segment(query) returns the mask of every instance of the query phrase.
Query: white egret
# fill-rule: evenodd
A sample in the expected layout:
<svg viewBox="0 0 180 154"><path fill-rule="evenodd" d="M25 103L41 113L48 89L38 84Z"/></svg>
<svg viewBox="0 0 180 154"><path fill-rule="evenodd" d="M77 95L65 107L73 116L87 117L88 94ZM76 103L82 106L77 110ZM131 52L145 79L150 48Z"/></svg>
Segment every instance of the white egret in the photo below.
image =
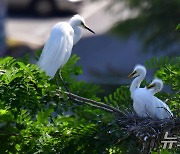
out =
<svg viewBox="0 0 180 154"><path fill-rule="evenodd" d="M136 65L134 68L133 72L128 76L128 78L132 78L136 77L133 81L130 87L130 90L132 96L133 92L139 88L141 83L145 77L146 75L146 68L144 66L140 65Z"/></svg>
<svg viewBox="0 0 180 154"><path fill-rule="evenodd" d="M64 84L64 82L61 75L61 69L66 63L70 57L73 46L74 45L80 40L82 32L81 31L80 27L84 28L95 34L95 32L90 29L85 23L84 18L77 14L72 17L69 22L60 22L54 25L54 27L52 28L50 36L45 45L43 49L38 62L37 63L40 69L46 72L46 75L50 76L52 78L54 77L58 69L60 69L59 75Z"/></svg>
<svg viewBox="0 0 180 154"><path fill-rule="evenodd" d="M173 114L166 103L165 103L161 100L154 96L154 94L155 94L161 91L163 87L163 83L162 80L158 79L154 79L150 85L148 86L147 87L152 95L153 95L152 98L152 103L153 101L152 105L154 109L154 116L159 119L163 119L170 118L174 115Z"/></svg>
<svg viewBox="0 0 180 154"><path fill-rule="evenodd" d="M150 93L146 87L142 88L140 88L140 85L144 78L145 78L146 72L146 68L144 66L140 65L136 65L133 71L128 77L131 78L135 77L135 78L132 82L131 86L130 87L131 96L133 100L133 107L135 111L138 115L142 117L146 117L150 115L152 115L152 111L150 109L151 96Z"/></svg>

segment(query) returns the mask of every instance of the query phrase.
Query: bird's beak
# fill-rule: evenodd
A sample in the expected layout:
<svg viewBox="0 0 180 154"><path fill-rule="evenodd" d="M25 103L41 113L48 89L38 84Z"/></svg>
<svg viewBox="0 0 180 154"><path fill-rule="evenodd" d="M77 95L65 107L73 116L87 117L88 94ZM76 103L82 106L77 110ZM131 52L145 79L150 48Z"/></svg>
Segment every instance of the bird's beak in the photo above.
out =
<svg viewBox="0 0 180 154"><path fill-rule="evenodd" d="M151 88L155 87L155 84L151 84L147 86L147 89L151 89Z"/></svg>
<svg viewBox="0 0 180 154"><path fill-rule="evenodd" d="M94 34L96 33L87 26L88 25L83 25L83 27Z"/></svg>
<svg viewBox="0 0 180 154"><path fill-rule="evenodd" d="M128 75L128 78L132 78L136 73L136 71L133 71L132 73Z"/></svg>

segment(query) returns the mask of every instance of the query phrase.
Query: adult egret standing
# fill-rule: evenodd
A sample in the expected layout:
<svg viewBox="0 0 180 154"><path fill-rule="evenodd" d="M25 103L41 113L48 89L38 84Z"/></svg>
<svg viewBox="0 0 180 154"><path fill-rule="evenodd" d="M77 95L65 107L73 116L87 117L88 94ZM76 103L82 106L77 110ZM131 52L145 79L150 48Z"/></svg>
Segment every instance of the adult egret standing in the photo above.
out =
<svg viewBox="0 0 180 154"><path fill-rule="evenodd" d="M133 72L127 77L132 78L136 77L135 78L132 82L131 86L130 87L131 96L133 100L133 107L135 111L138 115L142 117L146 117L150 115L152 115L152 111L150 107L151 97L150 93L146 87L142 88L140 88L140 85L144 78L145 78L146 72L146 68L144 66L140 65L136 65L133 71Z"/></svg>
<svg viewBox="0 0 180 154"><path fill-rule="evenodd" d="M52 28L50 36L45 44L44 48L43 49L39 60L37 63L40 69L46 72L46 75L50 76L52 78L54 77L58 69L60 69L60 72L59 72L61 80L64 82L61 75L61 69L66 63L70 57L72 51L73 45L74 45L80 40L82 32L81 31L80 27L84 28L95 34L95 32L90 29L85 23L84 18L77 14L72 17L69 22L60 22L54 25L54 27Z"/></svg>
<svg viewBox="0 0 180 154"><path fill-rule="evenodd" d="M154 115L156 118L161 119L171 118L173 115L173 114L166 103L165 103L161 100L154 96L154 94L155 94L161 91L163 87L163 83L162 80L158 79L154 79L150 85L148 86L147 87L147 88L153 96L152 97L153 100L152 101L153 103L152 104L154 108L154 113L155 111Z"/></svg>

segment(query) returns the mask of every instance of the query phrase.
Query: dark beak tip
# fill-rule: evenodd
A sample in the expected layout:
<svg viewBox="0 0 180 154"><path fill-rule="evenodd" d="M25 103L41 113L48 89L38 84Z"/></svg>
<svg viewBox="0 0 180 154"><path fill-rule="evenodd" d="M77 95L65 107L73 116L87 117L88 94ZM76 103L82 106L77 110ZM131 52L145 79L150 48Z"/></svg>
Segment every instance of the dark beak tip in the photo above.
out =
<svg viewBox="0 0 180 154"><path fill-rule="evenodd" d="M89 29L88 29L91 33L96 34L93 30Z"/></svg>
<svg viewBox="0 0 180 154"><path fill-rule="evenodd" d="M88 27L86 26L84 26L87 30L94 34L97 34L95 32Z"/></svg>

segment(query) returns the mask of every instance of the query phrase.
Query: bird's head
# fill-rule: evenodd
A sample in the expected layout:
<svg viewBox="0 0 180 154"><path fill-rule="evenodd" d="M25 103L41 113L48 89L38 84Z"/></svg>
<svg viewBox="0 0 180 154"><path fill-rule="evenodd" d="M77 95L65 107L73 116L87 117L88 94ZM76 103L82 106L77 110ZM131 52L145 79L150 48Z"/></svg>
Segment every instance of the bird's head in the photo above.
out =
<svg viewBox="0 0 180 154"><path fill-rule="evenodd" d="M77 14L75 15L71 18L69 22L72 27L77 26L77 27L81 27L86 29L94 34L96 33L88 27L85 22L84 18Z"/></svg>
<svg viewBox="0 0 180 154"><path fill-rule="evenodd" d="M153 80L147 87L147 89L151 90L152 89L156 91L157 92L161 91L163 87L163 83L161 79L157 79L157 78Z"/></svg>
<svg viewBox="0 0 180 154"><path fill-rule="evenodd" d="M145 76L146 74L146 68L144 66L140 65L136 65L134 68L133 72L130 74L129 74L128 78L132 78L142 75L140 76Z"/></svg>

